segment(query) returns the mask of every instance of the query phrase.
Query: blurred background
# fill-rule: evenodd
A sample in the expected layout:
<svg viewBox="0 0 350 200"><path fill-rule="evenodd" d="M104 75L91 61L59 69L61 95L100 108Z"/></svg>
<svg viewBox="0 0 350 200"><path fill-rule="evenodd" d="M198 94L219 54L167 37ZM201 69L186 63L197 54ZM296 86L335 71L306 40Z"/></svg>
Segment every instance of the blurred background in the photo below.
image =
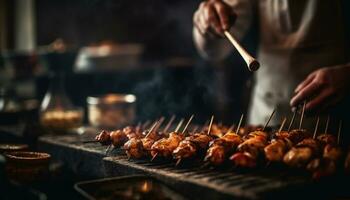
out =
<svg viewBox="0 0 350 200"><path fill-rule="evenodd" d="M120 0L78 0L74 1L64 0L0 0L0 72L1 96L0 111L14 111L47 109L49 102L43 102L45 94L52 93L69 98L69 104L82 108L85 112L84 122L88 120L88 108L87 97L92 96L99 96L113 93L124 94L132 94L136 96L136 110L135 121L142 121L146 119L175 114L180 117L188 116L195 112L197 120L202 122L214 113L218 120L228 123L238 119L240 114L245 111L251 82L248 71L244 63L237 53L233 53L224 63L209 63L199 57L192 40L192 16L199 4L200 0L140 0L136 1ZM249 51L255 53L257 36L255 30L251 30L242 43Z"/></svg>

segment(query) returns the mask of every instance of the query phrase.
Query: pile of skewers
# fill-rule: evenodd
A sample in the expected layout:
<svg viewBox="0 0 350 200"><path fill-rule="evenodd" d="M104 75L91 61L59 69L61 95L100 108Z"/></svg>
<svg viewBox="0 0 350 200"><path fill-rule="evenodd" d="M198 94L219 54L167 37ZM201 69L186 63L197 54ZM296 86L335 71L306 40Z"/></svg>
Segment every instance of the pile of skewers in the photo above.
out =
<svg viewBox="0 0 350 200"><path fill-rule="evenodd" d="M215 167L231 165L237 168L255 168L261 166L279 165L297 169L302 169L309 172L314 179L332 176L343 170L346 174L350 174L350 151L341 146L340 139L342 122L340 120L337 136L328 132L329 116L323 134L318 134L319 124L320 119L318 117L313 134L302 128L304 115L305 103L300 118L298 129L291 130L296 116L297 111L294 111L288 127L285 131L284 129L287 119L283 119L280 127L276 132L268 131L267 128L269 123L275 112L274 110L263 127L256 127L252 126L240 127L244 116L242 115L237 126L226 127L221 124L217 124L213 123L214 117L202 127L195 126L189 131L189 126L194 116L192 115L186 123L183 129L181 129L185 122L182 118L173 131L169 131L175 119L174 115L160 131L160 128L165 120L163 117L152 123L148 122L134 126L128 126L122 129L109 132L103 131L95 137L94 142L99 142L104 145L109 145L107 152L111 147L124 149L129 159L149 159L153 162L155 159L170 160L174 160L177 167L182 161L203 160L206 166L211 166Z"/></svg>

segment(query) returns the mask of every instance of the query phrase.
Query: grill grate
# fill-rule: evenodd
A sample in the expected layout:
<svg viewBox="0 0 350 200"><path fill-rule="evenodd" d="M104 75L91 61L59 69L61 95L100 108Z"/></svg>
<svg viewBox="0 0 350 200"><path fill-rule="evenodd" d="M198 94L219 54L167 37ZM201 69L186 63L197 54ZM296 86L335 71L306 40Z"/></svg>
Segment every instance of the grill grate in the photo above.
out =
<svg viewBox="0 0 350 200"><path fill-rule="evenodd" d="M129 160L122 150L118 149L111 151L109 156L105 157L105 152L106 148L98 144L87 144L77 143L77 136L46 136L40 139L46 144L67 148L62 158L66 158L67 154L73 157L79 157L82 161L81 152L90 152L84 155L98 154L99 158L103 158L103 164L105 176L128 175L137 173L148 174L165 182L177 189L184 192L192 199L216 199L237 197L245 199L276 198L291 199L300 198L300 194L303 194L303 198L309 198L306 194L310 193L310 198L319 199L332 187L337 187L340 185L334 184L330 185L329 181L324 184L326 189L322 189L322 184L315 184L311 182L309 178L303 174L294 173L289 171L280 169L272 170L268 168L246 171L229 168L215 169L207 167L202 168L202 162L192 162L191 165L183 165L176 167L174 162L164 161L150 162L150 160ZM92 163L85 166L97 170L93 163ZM86 162L92 162L89 156ZM56 150L49 153L55 154ZM85 171L91 171L91 169L85 169ZM76 162L71 165L76 166ZM345 186L348 184L340 184Z"/></svg>
<svg viewBox="0 0 350 200"><path fill-rule="evenodd" d="M208 167L206 168L201 167L201 162L196 162L189 166L175 167L174 162L151 162L148 160L129 160L119 152L118 152L109 157L105 158L105 160L109 161L133 168L137 168L148 174L162 178L170 179L177 184L181 182L189 183L191 185L196 185L201 187L208 188L223 194L236 197L250 199L257 199L263 197L265 193L270 193L276 190L281 190L285 188L291 189L295 186L306 185L310 182L308 178L304 176L298 176L292 175L288 172L280 171L276 173L271 170L263 169L248 171L241 171L237 169L228 168L222 169L216 169Z"/></svg>

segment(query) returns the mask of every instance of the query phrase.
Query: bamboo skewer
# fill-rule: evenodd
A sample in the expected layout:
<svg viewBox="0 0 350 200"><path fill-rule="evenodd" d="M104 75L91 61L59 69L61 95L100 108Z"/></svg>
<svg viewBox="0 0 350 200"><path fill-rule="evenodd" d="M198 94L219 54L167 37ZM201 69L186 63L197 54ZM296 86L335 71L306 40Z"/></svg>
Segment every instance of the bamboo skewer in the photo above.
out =
<svg viewBox="0 0 350 200"><path fill-rule="evenodd" d="M181 158L177 160L175 164L175 168L176 167L181 163L182 159Z"/></svg>
<svg viewBox="0 0 350 200"><path fill-rule="evenodd" d="M260 65L260 63L243 48L230 32L226 31L224 31L224 33L227 38L231 43L237 50L242 57L246 63L249 70L252 71L256 71L259 69Z"/></svg>
<svg viewBox="0 0 350 200"><path fill-rule="evenodd" d="M148 132L145 137L146 138L155 130L160 121L156 121L152 126L150 130Z"/></svg>
<svg viewBox="0 0 350 200"><path fill-rule="evenodd" d="M166 133L172 124L176 117L177 116L173 115L172 116L167 124L164 129L163 132Z"/></svg>
<svg viewBox="0 0 350 200"><path fill-rule="evenodd" d="M317 121L315 127L313 135L313 139L315 139L317 134L318 127L319 125L320 117L317 117Z"/></svg>
<svg viewBox="0 0 350 200"><path fill-rule="evenodd" d="M225 134L227 134L233 130L235 125L234 122L229 128Z"/></svg>
<svg viewBox="0 0 350 200"><path fill-rule="evenodd" d="M191 115L191 116L184 128L182 132L184 134L185 134L185 130L186 131L194 116L195 115Z"/></svg>
<svg viewBox="0 0 350 200"><path fill-rule="evenodd" d="M280 127L278 131L279 132L281 132L285 124L287 119L286 118L285 116Z"/></svg>
<svg viewBox="0 0 350 200"><path fill-rule="evenodd" d="M237 135L239 131L244 117L244 114L242 114L239 121L236 131L236 133Z"/></svg>
<svg viewBox="0 0 350 200"><path fill-rule="evenodd" d="M152 162L156 157L157 157L158 153L159 152L155 153L153 157L152 157L150 161Z"/></svg>
<svg viewBox="0 0 350 200"><path fill-rule="evenodd" d="M324 134L327 134L330 120L330 116L328 114L325 127Z"/></svg>
<svg viewBox="0 0 350 200"><path fill-rule="evenodd" d="M306 101L304 101L303 108L302 107L302 112L299 125L299 131L301 129L304 117L304 114L306 105Z"/></svg>
<svg viewBox="0 0 350 200"><path fill-rule="evenodd" d="M276 111L276 109L274 109L272 113L271 112L270 116L264 126L262 130L262 131L266 131L265 130L269 123Z"/></svg>
<svg viewBox="0 0 350 200"><path fill-rule="evenodd" d="M212 115L208 129L207 134L208 135L210 135L210 133L212 126L214 118L214 116Z"/></svg>
<svg viewBox="0 0 350 200"><path fill-rule="evenodd" d="M296 109L295 111L294 109L292 118L288 127L288 130L287 131L289 132L294 122L296 115Z"/></svg>
<svg viewBox="0 0 350 200"><path fill-rule="evenodd" d="M158 121L158 123L154 130L157 131L164 121L165 119L165 117L161 117Z"/></svg>
<svg viewBox="0 0 350 200"><path fill-rule="evenodd" d="M181 127L184 121L184 119L181 119L176 127L175 131L173 132L177 133ZM158 152L154 154L150 161L152 162L157 156L158 154Z"/></svg>
<svg viewBox="0 0 350 200"><path fill-rule="evenodd" d="M337 143L339 146L340 142L340 137L342 126L342 120L340 120L339 123L338 131L337 136Z"/></svg>
<svg viewBox="0 0 350 200"><path fill-rule="evenodd" d="M176 128L174 132L178 132L182 125L184 121L184 119L181 119Z"/></svg>
<svg viewBox="0 0 350 200"><path fill-rule="evenodd" d="M182 134L185 134L185 132L188 127L194 116L195 115L191 115L191 116L184 128L182 132ZM178 166L180 163L182 159L180 159L182 158L178 159L175 165L176 166Z"/></svg>

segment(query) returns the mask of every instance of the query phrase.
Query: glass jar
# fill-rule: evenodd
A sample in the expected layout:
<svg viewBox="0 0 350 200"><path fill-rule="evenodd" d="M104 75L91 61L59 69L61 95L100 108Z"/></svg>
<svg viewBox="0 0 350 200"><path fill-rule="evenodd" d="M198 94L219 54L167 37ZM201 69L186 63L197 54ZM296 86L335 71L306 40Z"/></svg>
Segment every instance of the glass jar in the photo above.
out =
<svg viewBox="0 0 350 200"><path fill-rule="evenodd" d="M91 96L87 98L88 110L88 116L89 122L92 126L105 129L110 129L119 128L126 125L133 123L135 118L135 114L136 106L135 107L136 97L131 94L108 94L101 96Z"/></svg>
<svg viewBox="0 0 350 200"><path fill-rule="evenodd" d="M83 109L79 107L75 107L70 100L65 91L64 86L64 77L63 73L59 73L59 74L52 76L51 81L50 87L45 96L42 102L40 112L40 122L42 126L50 130L59 131L64 131L80 127L83 121Z"/></svg>

